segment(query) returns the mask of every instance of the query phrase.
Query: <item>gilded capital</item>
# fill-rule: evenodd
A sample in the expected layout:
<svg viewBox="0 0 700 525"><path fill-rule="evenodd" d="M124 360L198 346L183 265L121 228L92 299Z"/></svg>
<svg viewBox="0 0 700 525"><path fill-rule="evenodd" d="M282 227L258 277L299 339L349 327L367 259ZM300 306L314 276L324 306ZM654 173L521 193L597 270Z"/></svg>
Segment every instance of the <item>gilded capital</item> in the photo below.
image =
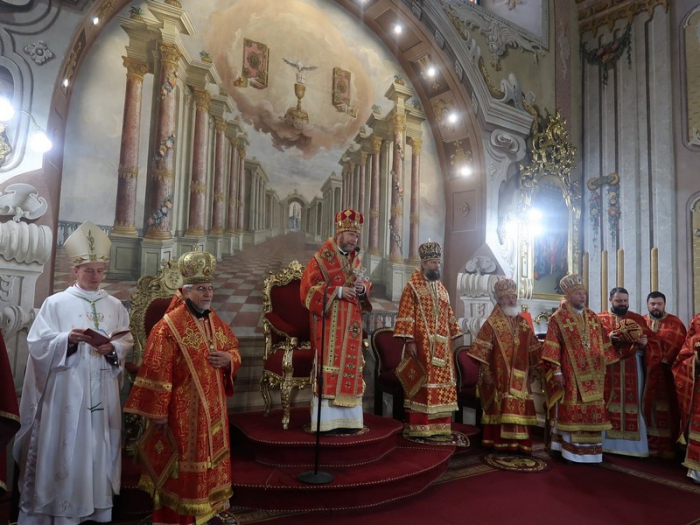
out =
<svg viewBox="0 0 700 525"><path fill-rule="evenodd" d="M160 48L161 57L164 64L167 64L175 68L178 66L178 61L182 55L176 46L171 44L161 43Z"/></svg>
<svg viewBox="0 0 700 525"><path fill-rule="evenodd" d="M246 157L246 152L245 148L240 148L238 149L239 153L239 158L241 159L245 159Z"/></svg>
<svg viewBox="0 0 700 525"><path fill-rule="evenodd" d="M403 133L406 128L406 116L403 114L395 114L392 119L393 123L393 128L395 133Z"/></svg>
<svg viewBox="0 0 700 525"><path fill-rule="evenodd" d="M215 117L215 130L220 133L224 133L228 127L228 123L223 119L219 117Z"/></svg>
<svg viewBox="0 0 700 525"><path fill-rule="evenodd" d="M122 57L124 66L127 70L127 78L131 80L136 80L142 82L144 77L149 71L148 64L141 61L135 60L129 57Z"/></svg>
<svg viewBox="0 0 700 525"><path fill-rule="evenodd" d="M370 137L371 151L374 155L380 153L383 140L381 137L375 136Z"/></svg>
<svg viewBox="0 0 700 525"><path fill-rule="evenodd" d="M202 109L208 111L210 107L211 103L211 96L209 92L205 90L196 88L194 91L195 103L197 109Z"/></svg>
<svg viewBox="0 0 700 525"><path fill-rule="evenodd" d="M422 144L422 140L413 138L411 138L412 155L419 156L421 152Z"/></svg>
<svg viewBox="0 0 700 525"><path fill-rule="evenodd" d="M360 164L364 166L366 162L368 155L366 152L362 151L360 153Z"/></svg>
<svg viewBox="0 0 700 525"><path fill-rule="evenodd" d="M232 148L236 149L239 142L239 139L236 137L228 137L230 143L232 147Z"/></svg>

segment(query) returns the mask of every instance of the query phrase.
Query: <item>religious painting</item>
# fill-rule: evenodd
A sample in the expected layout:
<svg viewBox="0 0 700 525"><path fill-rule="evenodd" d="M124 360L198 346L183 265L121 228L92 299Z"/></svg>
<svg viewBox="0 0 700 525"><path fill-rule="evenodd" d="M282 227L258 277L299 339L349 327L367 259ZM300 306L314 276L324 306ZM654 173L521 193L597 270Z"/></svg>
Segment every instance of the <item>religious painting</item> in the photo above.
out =
<svg viewBox="0 0 700 525"><path fill-rule="evenodd" d="M534 230L533 257L533 293L539 295L562 295L559 285L559 280L568 273L568 246L569 212L563 197L561 187L555 180L541 183L533 200L530 216Z"/></svg>
<svg viewBox="0 0 700 525"><path fill-rule="evenodd" d="M357 109L351 106L351 73L338 67L333 67L332 105L340 112L346 113L356 119L357 113Z"/></svg>
<svg viewBox="0 0 700 525"><path fill-rule="evenodd" d="M238 87L246 87L249 85L258 89L263 89L267 87L268 81L269 47L263 43L258 42L245 38L243 45L243 64L240 78L235 81L234 85Z"/></svg>
<svg viewBox="0 0 700 525"><path fill-rule="evenodd" d="M700 7L696 7L683 24L684 36L684 50L685 66L683 70L685 78L686 104L687 134L687 141L690 146L700 147Z"/></svg>

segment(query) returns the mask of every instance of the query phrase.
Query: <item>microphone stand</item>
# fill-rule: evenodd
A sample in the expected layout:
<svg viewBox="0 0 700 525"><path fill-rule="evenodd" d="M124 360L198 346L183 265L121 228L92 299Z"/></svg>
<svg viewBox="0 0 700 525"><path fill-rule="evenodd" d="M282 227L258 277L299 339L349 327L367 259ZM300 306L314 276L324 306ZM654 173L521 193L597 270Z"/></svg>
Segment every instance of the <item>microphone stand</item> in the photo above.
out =
<svg viewBox="0 0 700 525"><path fill-rule="evenodd" d="M327 299L327 294L328 282L324 288L322 318L322 338L321 343L320 356L318 361L317 376L318 402L315 450L314 471L306 471L299 474L298 479L304 483L320 485L329 483L333 481L334 477L331 473L318 470L319 464L321 410L323 386L323 371L325 339L325 323Z"/></svg>

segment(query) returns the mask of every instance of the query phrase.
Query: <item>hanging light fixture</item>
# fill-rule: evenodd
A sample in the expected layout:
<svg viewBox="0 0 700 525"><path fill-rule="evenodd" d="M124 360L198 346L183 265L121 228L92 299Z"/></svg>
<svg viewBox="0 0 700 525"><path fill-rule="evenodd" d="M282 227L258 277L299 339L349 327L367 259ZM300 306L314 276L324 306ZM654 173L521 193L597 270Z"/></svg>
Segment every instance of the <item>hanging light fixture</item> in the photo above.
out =
<svg viewBox="0 0 700 525"><path fill-rule="evenodd" d="M9 122L14 118L17 112L9 100L5 97L0 97L0 166L3 164L7 156L11 153L12 149L5 133ZM30 127L28 143L33 150L42 154L48 151L52 148L52 142L48 137L45 131L38 124L33 116L28 112L20 109L20 113L27 115L30 120Z"/></svg>

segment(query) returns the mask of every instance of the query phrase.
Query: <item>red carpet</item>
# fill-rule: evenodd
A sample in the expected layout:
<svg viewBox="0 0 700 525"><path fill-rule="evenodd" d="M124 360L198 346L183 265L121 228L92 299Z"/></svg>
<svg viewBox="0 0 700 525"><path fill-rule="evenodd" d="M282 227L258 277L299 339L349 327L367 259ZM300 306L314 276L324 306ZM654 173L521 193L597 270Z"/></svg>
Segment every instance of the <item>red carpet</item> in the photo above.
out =
<svg viewBox="0 0 700 525"><path fill-rule="evenodd" d="M235 506L279 511L302 510L352 509L371 507L419 493L447 469L449 459L455 450L455 446L434 446L418 444L407 441L401 435L402 424L391 419L365 414L366 431L349 437L322 436L319 456L321 469L334 476L333 482L323 485L310 485L299 481L298 474L313 468L315 435L302 429L309 420L308 409L293 410L289 431L282 430L278 413L265 418L258 412L243 414L231 414L231 424L235 428L232 462L234 496L230 502Z"/></svg>

